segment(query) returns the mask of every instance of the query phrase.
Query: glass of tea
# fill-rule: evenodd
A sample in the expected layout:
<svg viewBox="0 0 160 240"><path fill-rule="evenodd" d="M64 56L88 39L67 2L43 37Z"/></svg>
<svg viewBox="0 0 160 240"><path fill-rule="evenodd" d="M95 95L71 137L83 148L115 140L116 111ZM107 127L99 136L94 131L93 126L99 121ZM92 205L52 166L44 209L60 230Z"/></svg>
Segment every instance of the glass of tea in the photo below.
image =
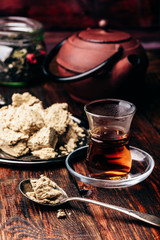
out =
<svg viewBox="0 0 160 240"><path fill-rule="evenodd" d="M88 119L89 125L89 145L86 160L86 164L89 171L91 177L102 179L117 179L121 178L125 176L130 172L132 163L131 154L129 148L129 142L130 128L132 120L136 110L136 108L134 104L127 101L116 99L100 99L102 100L93 101L87 104L86 104L84 108Z"/></svg>

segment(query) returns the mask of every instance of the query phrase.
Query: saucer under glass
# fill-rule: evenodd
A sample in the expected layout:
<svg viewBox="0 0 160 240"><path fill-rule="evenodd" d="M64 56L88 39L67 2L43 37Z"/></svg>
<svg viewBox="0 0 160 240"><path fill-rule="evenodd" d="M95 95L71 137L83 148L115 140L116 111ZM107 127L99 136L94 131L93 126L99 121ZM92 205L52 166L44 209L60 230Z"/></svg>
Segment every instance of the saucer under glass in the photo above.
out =
<svg viewBox="0 0 160 240"><path fill-rule="evenodd" d="M122 178L114 180L110 180L93 178L89 175L85 162L87 151L88 146L84 146L77 149L68 155L65 162L67 168L71 175L75 177L78 180L87 184L89 184L97 187L106 188L120 188L129 187L139 183L146 179L151 173L153 170L155 164L153 158L146 152L142 150L132 146L130 146L131 155L132 159L132 167L130 173L126 176Z"/></svg>

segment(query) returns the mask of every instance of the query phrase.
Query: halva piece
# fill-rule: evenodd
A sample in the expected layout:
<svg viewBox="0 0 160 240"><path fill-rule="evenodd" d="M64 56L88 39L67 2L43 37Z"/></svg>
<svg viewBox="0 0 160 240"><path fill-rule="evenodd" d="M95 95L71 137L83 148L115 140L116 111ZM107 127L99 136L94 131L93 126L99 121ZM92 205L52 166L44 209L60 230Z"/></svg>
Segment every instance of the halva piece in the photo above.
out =
<svg viewBox="0 0 160 240"><path fill-rule="evenodd" d="M48 178L48 177L41 175L39 179L31 179L30 181L33 191L34 192L27 192L26 195L31 199L37 202L41 203L45 203L56 204L60 202L59 198L62 196L62 192L61 191L57 189L57 184L53 181Z"/></svg>
<svg viewBox="0 0 160 240"><path fill-rule="evenodd" d="M70 113L68 111L68 105L65 103L56 103L46 109L45 112L44 119L45 125L49 126L54 128L58 134L59 135L61 135L65 133L68 125Z"/></svg>
<svg viewBox="0 0 160 240"><path fill-rule="evenodd" d="M37 157L41 159L45 159L43 160L48 159L54 158L58 156L58 153L52 148L41 148L43 149L36 150L31 152L33 156Z"/></svg>
<svg viewBox="0 0 160 240"><path fill-rule="evenodd" d="M29 92L26 92L22 94L18 93L16 93L12 95L12 106L14 107L18 107L22 105L23 104L25 104L29 106L33 106L34 104L41 103L41 101L37 98L36 97L31 95Z"/></svg>
<svg viewBox="0 0 160 240"><path fill-rule="evenodd" d="M29 148L27 146L28 135L26 135L20 132L14 132L13 130L6 128L1 127L0 130L0 148L5 152L15 157L18 157L27 154L29 152Z"/></svg>
<svg viewBox="0 0 160 240"><path fill-rule="evenodd" d="M42 128L44 126L44 122L42 117L40 113L39 115L39 112L34 110L30 107L24 104L17 108L15 109L15 113L13 118L10 122L9 128L17 132L20 132L31 135L35 132Z"/></svg>
<svg viewBox="0 0 160 240"><path fill-rule="evenodd" d="M43 127L38 131L33 134L29 139L28 142L28 146L31 150L32 151L38 150L44 148L51 148L55 149L56 143L57 145L58 137L55 130L53 128L49 127Z"/></svg>
<svg viewBox="0 0 160 240"><path fill-rule="evenodd" d="M29 151L29 147L28 149L27 145L25 141L20 141L18 142L17 143L17 144L9 146L7 143L3 142L1 145L1 150L15 157L19 157L23 155L26 155Z"/></svg>

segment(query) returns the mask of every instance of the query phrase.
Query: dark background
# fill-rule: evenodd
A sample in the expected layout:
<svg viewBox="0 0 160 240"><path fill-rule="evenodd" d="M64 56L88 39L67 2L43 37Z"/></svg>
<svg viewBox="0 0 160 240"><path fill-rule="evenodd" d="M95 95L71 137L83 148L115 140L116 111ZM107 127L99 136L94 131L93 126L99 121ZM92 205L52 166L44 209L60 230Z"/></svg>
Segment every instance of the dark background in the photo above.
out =
<svg viewBox="0 0 160 240"><path fill-rule="evenodd" d="M160 28L160 0L0 0L0 15L1 17L9 15L30 17L36 19L44 24L45 30L64 29L74 29L79 28L92 27L96 26L99 19L104 18L109 20L111 26L117 28L125 28L156 29Z"/></svg>

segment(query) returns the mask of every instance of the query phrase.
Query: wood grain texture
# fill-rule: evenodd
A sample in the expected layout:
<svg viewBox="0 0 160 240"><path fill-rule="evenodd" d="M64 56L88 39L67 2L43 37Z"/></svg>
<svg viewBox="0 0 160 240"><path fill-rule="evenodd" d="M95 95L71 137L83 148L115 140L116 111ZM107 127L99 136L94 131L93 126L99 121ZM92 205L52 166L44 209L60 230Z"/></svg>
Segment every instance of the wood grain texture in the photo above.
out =
<svg viewBox="0 0 160 240"><path fill-rule="evenodd" d="M149 99L144 99L137 107L137 111L131 127L131 135L130 144L146 151L153 156L155 163L155 167L151 175L144 181L132 187L121 189L104 189L91 186L75 180L68 172L63 163L57 165L30 167L25 167L11 166L0 164L0 240L75 240L135 240L158 240L160 235L159 228L143 223L124 214L97 206L92 204L73 202L69 204L62 206L66 213L66 218L62 219L57 219L57 208L46 207L33 203L21 195L17 186L21 180L31 177L39 177L42 173L58 183L57 184L65 190L69 196L82 196L136 210L153 214L159 216L160 210L159 171L160 173L160 125L159 108L160 104L158 92L160 81L160 72L159 68L160 58L157 52L149 51L148 55L150 59L150 63L147 75L147 79L146 83L149 90L145 93L153 96ZM0 91L5 97L8 105L11 101L11 97L14 92L21 92L28 91L32 94L41 99L45 108L56 102L68 102L70 111L75 115L85 120L86 118L82 104L74 102L66 91L63 85L51 82L47 82L37 86L26 88L14 88L0 87ZM52 34L49 34L48 43L52 42ZM61 32L59 38L57 34L57 39L64 36Z"/></svg>

